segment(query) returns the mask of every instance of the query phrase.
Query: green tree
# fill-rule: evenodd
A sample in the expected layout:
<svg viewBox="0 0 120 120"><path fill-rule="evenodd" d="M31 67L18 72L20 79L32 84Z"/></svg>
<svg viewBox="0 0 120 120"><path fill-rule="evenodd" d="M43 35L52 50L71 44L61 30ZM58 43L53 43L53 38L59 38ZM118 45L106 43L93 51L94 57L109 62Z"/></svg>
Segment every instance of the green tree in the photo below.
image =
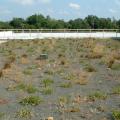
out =
<svg viewBox="0 0 120 120"><path fill-rule="evenodd" d="M4 22L0 21L0 29L11 29L13 27L11 26L10 26L9 22Z"/></svg>
<svg viewBox="0 0 120 120"><path fill-rule="evenodd" d="M25 28L26 24L24 19L20 18L14 18L12 19L14 20L10 21L10 25L14 27L12 28L15 28L20 29Z"/></svg>

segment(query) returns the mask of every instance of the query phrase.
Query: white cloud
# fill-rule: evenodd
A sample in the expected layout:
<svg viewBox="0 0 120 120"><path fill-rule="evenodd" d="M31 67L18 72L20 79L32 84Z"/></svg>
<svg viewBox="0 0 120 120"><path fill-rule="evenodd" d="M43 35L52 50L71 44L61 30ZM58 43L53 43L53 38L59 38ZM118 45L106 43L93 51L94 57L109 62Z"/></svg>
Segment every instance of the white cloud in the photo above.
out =
<svg viewBox="0 0 120 120"><path fill-rule="evenodd" d="M75 3L70 3L69 6L70 7L74 9L79 10L80 9L80 5Z"/></svg>
<svg viewBox="0 0 120 120"><path fill-rule="evenodd" d="M117 13L117 11L113 9L109 9L109 12L115 14L113 13Z"/></svg>
<svg viewBox="0 0 120 120"><path fill-rule="evenodd" d="M12 0L12 1L22 5L33 5L35 3L39 3L37 2L42 3L46 4L50 2L52 0Z"/></svg>

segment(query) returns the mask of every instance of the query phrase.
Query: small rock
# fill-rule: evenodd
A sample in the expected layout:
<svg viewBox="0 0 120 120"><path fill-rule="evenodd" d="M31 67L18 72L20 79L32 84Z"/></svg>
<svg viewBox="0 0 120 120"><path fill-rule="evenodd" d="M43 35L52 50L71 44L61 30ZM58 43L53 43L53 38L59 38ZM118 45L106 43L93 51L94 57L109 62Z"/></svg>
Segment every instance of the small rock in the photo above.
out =
<svg viewBox="0 0 120 120"><path fill-rule="evenodd" d="M48 117L47 120L54 120L53 117Z"/></svg>
<svg viewBox="0 0 120 120"><path fill-rule="evenodd" d="M48 59L48 54L42 54L36 59L39 60L44 60Z"/></svg>

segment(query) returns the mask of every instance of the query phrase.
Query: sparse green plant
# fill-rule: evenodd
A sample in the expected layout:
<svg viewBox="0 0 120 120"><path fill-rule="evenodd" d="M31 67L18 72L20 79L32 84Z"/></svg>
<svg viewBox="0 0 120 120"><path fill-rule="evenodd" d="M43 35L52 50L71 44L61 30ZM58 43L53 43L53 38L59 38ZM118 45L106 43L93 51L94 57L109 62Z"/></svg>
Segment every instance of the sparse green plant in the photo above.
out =
<svg viewBox="0 0 120 120"><path fill-rule="evenodd" d="M19 83L16 87L15 85L15 89L20 90L25 90L26 89L26 85L23 83Z"/></svg>
<svg viewBox="0 0 120 120"><path fill-rule="evenodd" d="M6 114L2 112L1 112L0 113L0 119Z"/></svg>
<svg viewBox="0 0 120 120"><path fill-rule="evenodd" d="M88 72L96 72L96 69L91 65L87 64L85 68L84 69Z"/></svg>
<svg viewBox="0 0 120 120"><path fill-rule="evenodd" d="M32 69L26 69L22 72L26 75L32 75Z"/></svg>
<svg viewBox="0 0 120 120"><path fill-rule="evenodd" d="M52 70L47 70L43 73L45 73L49 75L53 75L54 73L54 71Z"/></svg>
<svg viewBox="0 0 120 120"><path fill-rule="evenodd" d="M34 64L29 67L27 68L29 69L33 70L31 69L37 69L38 67L38 65Z"/></svg>
<svg viewBox="0 0 120 120"><path fill-rule="evenodd" d="M72 112L70 113L80 112L80 108L78 107L73 107L75 106L71 107L65 110L65 112Z"/></svg>
<svg viewBox="0 0 120 120"><path fill-rule="evenodd" d="M66 104L70 103L70 96L60 96L58 100L60 102L58 103Z"/></svg>
<svg viewBox="0 0 120 120"><path fill-rule="evenodd" d="M31 84L27 86L26 91L29 93L34 93L38 91L38 89L36 88Z"/></svg>
<svg viewBox="0 0 120 120"><path fill-rule="evenodd" d="M0 70L0 79L3 75L3 72L4 71Z"/></svg>
<svg viewBox="0 0 120 120"><path fill-rule="evenodd" d="M120 120L120 111L118 110L114 110L113 112L112 110L112 115L114 119L115 120Z"/></svg>
<svg viewBox="0 0 120 120"><path fill-rule="evenodd" d="M27 91L29 93L34 93L38 91L37 87L36 89L32 84L25 85L27 84L22 83L18 84L16 87L15 85L15 89L20 90Z"/></svg>
<svg viewBox="0 0 120 120"><path fill-rule="evenodd" d="M82 78L82 76L80 79L76 80L75 81L76 84L81 85L87 85L88 84L88 80L86 78Z"/></svg>
<svg viewBox="0 0 120 120"><path fill-rule="evenodd" d="M64 79L69 80L75 80L77 78L76 75L75 75L71 73L72 74L68 74L68 75L64 77Z"/></svg>
<svg viewBox="0 0 120 120"><path fill-rule="evenodd" d="M14 53L12 56L11 54L8 58L9 62L11 63L15 62L16 58L16 55Z"/></svg>
<svg viewBox="0 0 120 120"><path fill-rule="evenodd" d="M108 97L107 96L105 93L98 91L96 92L95 92L89 95L89 99L93 101L97 100L95 99L100 99L104 100Z"/></svg>
<svg viewBox="0 0 120 120"><path fill-rule="evenodd" d="M113 94L120 94L120 85L115 87L114 87L112 91Z"/></svg>
<svg viewBox="0 0 120 120"><path fill-rule="evenodd" d="M35 48L31 47L30 46L27 50L28 53L33 53L35 50Z"/></svg>
<svg viewBox="0 0 120 120"><path fill-rule="evenodd" d="M49 95L53 93L53 89L50 87L45 87L44 89L43 87L42 94L46 95Z"/></svg>
<svg viewBox="0 0 120 120"><path fill-rule="evenodd" d="M114 63L111 68L111 69L116 70L120 70L120 63Z"/></svg>
<svg viewBox="0 0 120 120"><path fill-rule="evenodd" d="M22 105L30 105L34 106L38 105L42 102L43 102L42 98L41 98L38 96L30 96L23 98L19 103Z"/></svg>
<svg viewBox="0 0 120 120"><path fill-rule="evenodd" d="M33 116L33 112L26 108L23 108L17 112L17 117L20 118L25 119L23 118L28 119L29 119Z"/></svg>
<svg viewBox="0 0 120 120"><path fill-rule="evenodd" d="M72 83L70 82L68 83L62 83L60 86L60 87L65 88L71 88L72 87Z"/></svg>
<svg viewBox="0 0 120 120"><path fill-rule="evenodd" d="M42 82L44 85L46 87L52 84L53 83L55 82L51 79L47 78L46 80L45 78Z"/></svg>

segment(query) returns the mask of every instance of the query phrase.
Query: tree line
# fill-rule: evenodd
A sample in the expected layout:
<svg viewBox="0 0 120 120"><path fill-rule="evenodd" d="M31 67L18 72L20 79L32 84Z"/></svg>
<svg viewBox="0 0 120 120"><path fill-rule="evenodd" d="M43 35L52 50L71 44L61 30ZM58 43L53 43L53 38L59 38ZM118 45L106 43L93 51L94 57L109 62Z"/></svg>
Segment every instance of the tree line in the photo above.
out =
<svg viewBox="0 0 120 120"><path fill-rule="evenodd" d="M113 17L113 19L109 18L100 18L96 16L92 15L88 15L86 18L82 19L80 18L72 20L66 21L62 20L58 20L54 19L49 16L46 16L46 17L40 14L35 14L31 16L30 16L25 19L21 18L14 18L10 21L6 22L2 21L0 21L0 29L120 29L120 18L119 20L115 20Z"/></svg>

